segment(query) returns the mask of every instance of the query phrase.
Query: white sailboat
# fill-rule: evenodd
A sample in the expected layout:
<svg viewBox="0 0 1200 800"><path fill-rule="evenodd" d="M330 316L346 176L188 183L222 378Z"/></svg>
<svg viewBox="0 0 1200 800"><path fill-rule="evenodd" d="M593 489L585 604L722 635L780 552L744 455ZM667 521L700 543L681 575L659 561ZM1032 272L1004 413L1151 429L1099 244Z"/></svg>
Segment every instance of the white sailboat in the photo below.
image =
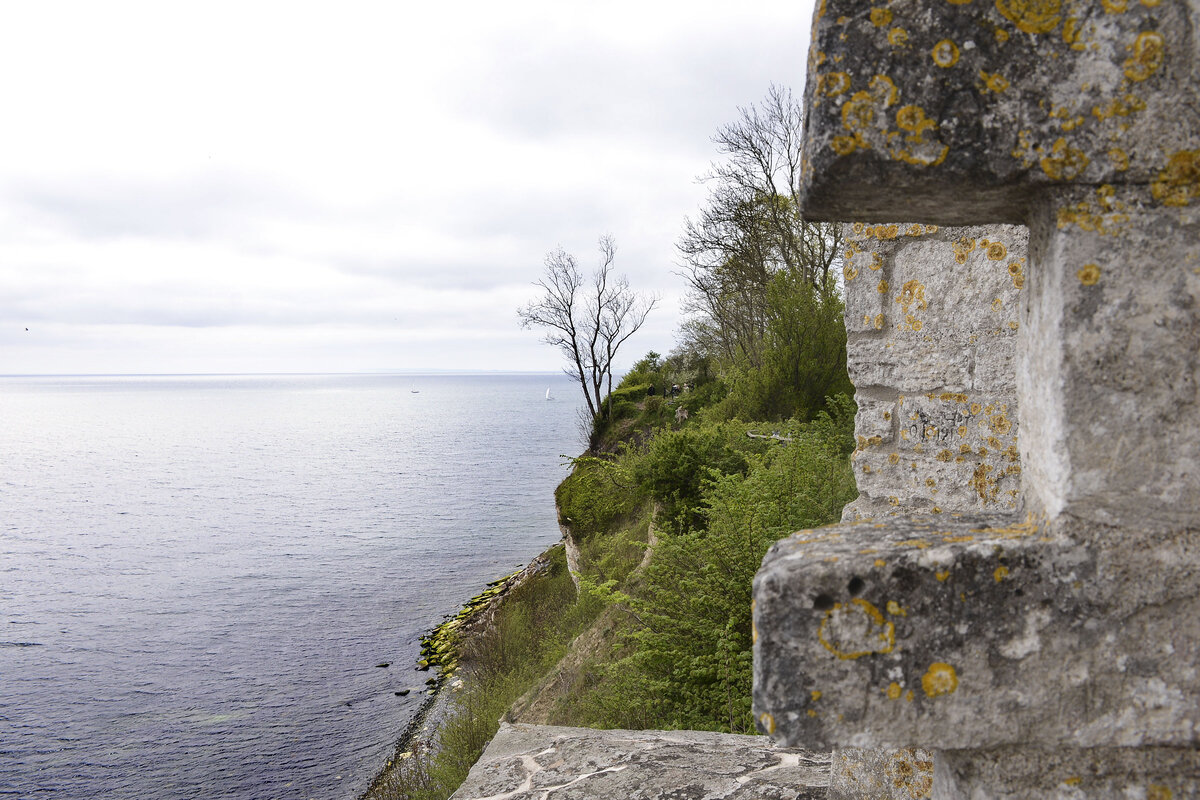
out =
<svg viewBox="0 0 1200 800"><path fill-rule="evenodd" d="M549 401L554 399L552 395L551 390L548 386L545 394L545 398L548 402Z"/></svg>

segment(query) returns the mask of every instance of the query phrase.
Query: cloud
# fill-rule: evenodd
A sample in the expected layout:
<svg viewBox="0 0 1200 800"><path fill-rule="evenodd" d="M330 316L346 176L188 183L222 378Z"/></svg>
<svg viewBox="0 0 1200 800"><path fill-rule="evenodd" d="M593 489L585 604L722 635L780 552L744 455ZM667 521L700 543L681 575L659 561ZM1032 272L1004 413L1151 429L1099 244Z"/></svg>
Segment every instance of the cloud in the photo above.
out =
<svg viewBox="0 0 1200 800"><path fill-rule="evenodd" d="M598 235L611 232L618 242L618 266L636 288L665 296L632 349L667 351L678 319L674 244L685 214L694 213L706 191L694 181L714 155L710 135L775 81L799 86L809 5L773 0L733 6L708 0L574 4L537 0L417 5L349 0L333 7L212 1L196 7L114 0L110 3L22 4L0 29L0 72L23 79L0 83L8 158L0 166L0 326L0 371L267 371L419 366L555 368L558 356L516 325L515 308L530 298L546 252L561 244L591 268Z"/></svg>

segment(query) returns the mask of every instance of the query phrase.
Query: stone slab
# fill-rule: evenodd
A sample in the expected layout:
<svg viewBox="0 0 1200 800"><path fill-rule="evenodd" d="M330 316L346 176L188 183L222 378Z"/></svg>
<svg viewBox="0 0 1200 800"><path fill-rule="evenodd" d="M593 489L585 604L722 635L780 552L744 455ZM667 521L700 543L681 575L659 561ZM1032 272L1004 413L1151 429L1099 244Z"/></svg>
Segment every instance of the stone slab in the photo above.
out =
<svg viewBox="0 0 1200 800"><path fill-rule="evenodd" d="M691 731L626 731L526 725L504 723L462 785L452 796L452 800L638 800L814 800L827 797L830 756L776 745L767 738Z"/></svg>
<svg viewBox="0 0 1200 800"><path fill-rule="evenodd" d="M1119 537L1088 523L1046 525L1035 518L945 514L888 518L870 523L845 523L789 536L771 548L755 580L755 713L762 729L787 746L956 749L1012 746L1028 742L1075 747L1196 746L1200 741L1200 527L1168 534L1124 529Z"/></svg>
<svg viewBox="0 0 1200 800"><path fill-rule="evenodd" d="M805 96L805 164L802 193L806 217L822 220L916 221L948 225L1024 221L1036 190L1057 184L1139 184L1159 186L1159 199L1200 197L1200 98L1200 69L1194 0L974 0L895 0L873 4L859 0L820 0L815 16Z"/></svg>

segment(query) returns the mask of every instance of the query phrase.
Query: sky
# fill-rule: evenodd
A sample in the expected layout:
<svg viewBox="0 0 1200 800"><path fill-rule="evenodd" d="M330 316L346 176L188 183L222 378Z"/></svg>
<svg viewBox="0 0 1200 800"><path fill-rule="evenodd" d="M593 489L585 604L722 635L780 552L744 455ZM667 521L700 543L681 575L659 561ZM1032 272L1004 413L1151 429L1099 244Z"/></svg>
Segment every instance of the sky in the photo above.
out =
<svg viewBox="0 0 1200 800"><path fill-rule="evenodd" d="M517 323L516 308L534 297L545 254L562 245L589 271L598 262L597 239L611 233L618 245L616 267L637 290L661 295L661 305L626 347L624 362L673 346L683 288L675 245L686 216L696 214L708 190L698 179L718 156L711 135L776 84L802 91L812 0L540 2L313 2L40 2L6 4L0 54L0 374L350 372L385 370L556 370L561 356Z"/></svg>

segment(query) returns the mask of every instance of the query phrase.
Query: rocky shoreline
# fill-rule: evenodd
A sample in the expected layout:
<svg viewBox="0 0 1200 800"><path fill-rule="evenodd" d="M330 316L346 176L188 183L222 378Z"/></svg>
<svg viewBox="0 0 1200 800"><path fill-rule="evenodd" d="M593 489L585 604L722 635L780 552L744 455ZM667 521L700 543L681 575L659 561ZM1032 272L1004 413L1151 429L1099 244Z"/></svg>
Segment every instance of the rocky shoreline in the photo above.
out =
<svg viewBox="0 0 1200 800"><path fill-rule="evenodd" d="M380 797L380 787L387 783L391 772L417 752L428 755L437 749L439 731L450 713L455 695L470 678L470 665L460 662L459 656L463 642L486 631L493 623L496 611L511 592L523 583L548 568L550 552L564 544L557 542L516 572L487 584L485 590L468 601L458 613L447 617L421 640L422 648L417 665L418 670L437 670L427 683L429 687L427 697L397 740L393 754L373 778L365 791L359 795L359 800L375 800Z"/></svg>

